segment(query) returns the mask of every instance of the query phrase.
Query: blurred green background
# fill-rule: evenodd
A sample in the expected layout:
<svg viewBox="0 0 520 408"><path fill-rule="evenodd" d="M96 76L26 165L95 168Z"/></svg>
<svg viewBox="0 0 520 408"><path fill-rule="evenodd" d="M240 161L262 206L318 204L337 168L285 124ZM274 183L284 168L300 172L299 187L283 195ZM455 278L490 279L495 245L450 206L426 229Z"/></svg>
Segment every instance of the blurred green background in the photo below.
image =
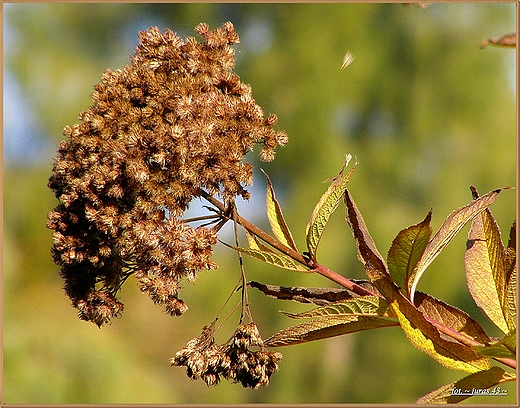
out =
<svg viewBox="0 0 520 408"><path fill-rule="evenodd" d="M193 28L202 21L215 28L230 19L240 35L235 71L252 87L256 102L279 117L278 127L287 131L291 142L278 152L275 162L260 165L270 176L300 250L304 248L305 225L317 200L327 187L322 181L338 173L348 152L360 161L349 187L381 253L385 255L397 231L421 221L433 206L433 227L436 231L449 212L471 201L469 186L474 184L481 194L505 185L515 185L516 165L515 96L515 50L477 46L487 37L497 37L515 30L515 3L434 4L425 9L392 4L4 4L4 249L3 256L4 342L3 403L412 403L420 396L465 374L447 370L411 346L400 329L390 327L277 350L285 355L269 386L256 391L223 381L219 387L208 388L203 382L190 380L183 369L169 367L169 359L216 316L239 276L236 254L220 245L216 250L217 271L201 272L197 281L185 287L180 295L191 308L182 318L170 318L139 291L133 278L124 285L120 298L126 306L122 318L101 329L80 320L64 294L58 272L50 257L51 232L45 228L46 215L57 203L46 185L63 126L76 123L78 114L90 105L89 95L105 69L116 69L128 64L140 31L150 27L169 28L181 35L194 35ZM484 326L490 335L499 335L475 306L465 286L463 259L467 226L433 263L417 288L467 311ZM356 259L354 243L340 206L328 225L318 253L319 262L349 277L364 279L363 269ZM292 323L277 310L302 311L310 307L273 300L251 291L252 312L264 338ZM285 272L246 258L247 279L283 285L335 286L319 276ZM265 182L257 169L251 201L240 205L242 215L265 228ZM515 191L504 191L491 208L506 240L515 215ZM515 403L515 384L508 384L509 397L468 399L472 403ZM239 317L235 314L217 336L219 342L226 341ZM354 53L356 60L344 70L339 69L346 51ZM255 151L248 159L259 168Z"/></svg>

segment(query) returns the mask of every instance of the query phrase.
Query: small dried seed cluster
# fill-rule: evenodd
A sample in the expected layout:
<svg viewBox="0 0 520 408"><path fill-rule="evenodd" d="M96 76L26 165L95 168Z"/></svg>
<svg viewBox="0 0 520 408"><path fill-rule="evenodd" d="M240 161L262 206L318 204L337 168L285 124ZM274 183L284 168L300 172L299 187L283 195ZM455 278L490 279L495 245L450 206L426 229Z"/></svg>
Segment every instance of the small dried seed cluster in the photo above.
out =
<svg viewBox="0 0 520 408"><path fill-rule="evenodd" d="M201 336L193 339L188 342L186 347L179 351L171 361L172 366L186 366L188 376L193 379L202 379L209 386L218 384L221 376L226 379L241 383L243 387L256 389L269 384L271 375L278 370L278 363L283 356L279 353L264 350L264 345L256 324L251 323L239 325L230 341L223 345L215 344L211 328L205 327ZM249 350L250 345L262 348L258 351Z"/></svg>
<svg viewBox="0 0 520 408"><path fill-rule="evenodd" d="M124 307L115 297L128 275L135 274L143 292L147 292L155 303L164 305L171 315L180 315L188 308L178 297L179 281L184 278L194 280L198 270L217 268L210 258L217 239L214 228L193 228L181 218L189 203L205 191L230 203L238 196L248 198L250 193L243 187L252 184L252 167L242 157L257 144L261 145L261 160L273 160L275 148L288 142L285 133L272 130L277 118L272 114L264 119L264 113L252 97L250 86L242 83L234 71L234 49L230 46L240 41L230 21L213 32L205 23L195 28L205 41L199 42L193 37L182 39L168 29L163 35L156 27L142 33L130 65L116 71L106 70L92 95L93 105L79 116L80 123L63 129L67 139L60 144L49 185L60 203L49 215L48 227L54 231L52 255L65 281L65 291L79 311L80 318L94 322L100 326L121 313Z"/></svg>

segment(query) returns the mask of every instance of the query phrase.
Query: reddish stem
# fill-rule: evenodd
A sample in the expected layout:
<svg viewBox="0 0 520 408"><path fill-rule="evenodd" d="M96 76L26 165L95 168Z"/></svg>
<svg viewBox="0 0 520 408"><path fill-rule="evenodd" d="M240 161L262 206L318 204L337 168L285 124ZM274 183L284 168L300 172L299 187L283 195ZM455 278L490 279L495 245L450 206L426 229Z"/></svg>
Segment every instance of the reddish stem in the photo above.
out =
<svg viewBox="0 0 520 408"><path fill-rule="evenodd" d="M297 251L292 248L288 247L239 215L236 213L234 220L246 230L252 234L258 237L282 253L288 256L294 260L305 266L345 288L361 296L377 296L377 295L346 278L327 268L305 257ZM223 213L226 213L227 209L225 205L201 189L198 193L216 207Z"/></svg>
<svg viewBox="0 0 520 408"><path fill-rule="evenodd" d="M377 295L359 285L329 269L316 262L315 262L313 270L325 277L333 281L343 287L361 296L377 296Z"/></svg>

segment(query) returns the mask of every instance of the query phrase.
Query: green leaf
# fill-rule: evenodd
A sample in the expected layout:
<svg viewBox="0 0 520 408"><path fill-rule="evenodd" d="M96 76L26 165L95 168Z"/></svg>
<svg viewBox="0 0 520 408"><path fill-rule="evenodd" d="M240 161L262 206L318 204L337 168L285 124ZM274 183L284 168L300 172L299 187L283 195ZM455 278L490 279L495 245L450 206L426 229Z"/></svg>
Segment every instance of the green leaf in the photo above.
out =
<svg viewBox="0 0 520 408"><path fill-rule="evenodd" d="M508 326L505 320L500 301L494 277L493 263L497 261L497 253L489 253L488 243L485 236L485 226L484 228L482 217L476 217L473 221L469 234L467 248L464 259L465 263L466 276L468 288L476 304L489 319L501 330L506 334L508 331Z"/></svg>
<svg viewBox="0 0 520 408"><path fill-rule="evenodd" d="M351 159L351 155L347 155L345 163L340 173L334 180L325 193L324 193L315 207L306 228L306 238L307 248L313 261L315 261L317 248L325 227L330 217L337 207L350 178L357 165L357 162L346 176L343 172Z"/></svg>
<svg viewBox="0 0 520 408"><path fill-rule="evenodd" d="M274 190L271 182L267 174L262 170L267 182L267 193L266 197L267 215L269 223L275 237L286 246L298 251L295 242L283 216L281 207L278 201L276 200Z"/></svg>
<svg viewBox="0 0 520 408"><path fill-rule="evenodd" d="M271 250L264 250L251 248L236 247L224 244L231 248L246 254L252 257L281 268L293 271L311 273L312 271L308 268L301 264L295 261L291 258L283 254L275 252Z"/></svg>
<svg viewBox="0 0 520 408"><path fill-rule="evenodd" d="M342 316L344 317L324 318L319 318L294 326L281 330L266 340L264 343L266 347L275 347L299 344L303 343L361 331L385 327L397 326L398 324L395 319L391 319L382 317L362 316Z"/></svg>
<svg viewBox="0 0 520 408"><path fill-rule="evenodd" d="M426 269L437 256L448 244L452 239L463 227L469 221L495 201L502 189L498 189L492 191L467 205L460 208L451 213L446 219L437 232L427 245L421 258L417 264L415 274L411 285L409 298L413 301L413 297L419 280ZM503 189L510 188L505 186Z"/></svg>
<svg viewBox="0 0 520 408"><path fill-rule="evenodd" d="M499 228L489 209L486 209L472 220L471 227L468 235L467 248L464 259L468 288L476 304L491 321L506 334L515 326L516 322L510 323L506 320L507 299L506 252L501 239ZM478 192L472 187L474 198L478 200Z"/></svg>
<svg viewBox="0 0 520 408"><path fill-rule="evenodd" d="M508 372L496 366L467 376L457 381L445 385L425 395L417 400L415 404L453 404L458 403L472 396L473 390L485 390L505 382L515 381L516 377L514 373ZM498 387L490 390L488 394L483 395L500 395L501 390Z"/></svg>
<svg viewBox="0 0 520 408"><path fill-rule="evenodd" d="M313 319L307 322L281 330L265 341L265 345L269 347L292 345L317 340L364 330L398 325L394 318L390 318L387 313L387 304L383 299L373 296L365 296L333 303L303 313L295 314L284 312L290 318L309 318Z"/></svg>
<svg viewBox="0 0 520 408"><path fill-rule="evenodd" d="M411 285L416 272L415 268L424 251L432 233L432 229L430 225L432 212L431 209L424 221L420 223L407 228L401 231L393 241L388 253L387 260L390 275L394 281L401 289L406 297L409 297Z"/></svg>
<svg viewBox="0 0 520 408"><path fill-rule="evenodd" d="M304 318L314 318L323 316L360 315L375 315L388 317L387 311L388 305L384 299L376 296L363 296L347 300L335 302L315 309L297 314L292 314L287 312L283 312L286 316L297 319Z"/></svg>
<svg viewBox="0 0 520 408"><path fill-rule="evenodd" d="M397 316L400 324L407 337L414 346L427 354L443 365L452 369L470 372L474 372L489 368L490 364L488 359L477 355L471 348L462 344L444 339L433 323L429 322L417 308L406 298L402 294L388 273L387 267L379 254L362 218L362 217L347 189L344 194L347 208L347 220L355 238L358 249L358 257L365 266L365 270L371 281L388 302L389 306Z"/></svg>
<svg viewBox="0 0 520 408"><path fill-rule="evenodd" d="M247 238L249 246L250 249L255 250L269 252L273 252L270 248L266 246L254 235L253 235L246 230L244 229L245 234Z"/></svg>
<svg viewBox="0 0 520 408"><path fill-rule="evenodd" d="M516 359L516 330L496 341L491 342L483 346L474 346L473 349L480 355L490 357L505 358L509 358Z"/></svg>

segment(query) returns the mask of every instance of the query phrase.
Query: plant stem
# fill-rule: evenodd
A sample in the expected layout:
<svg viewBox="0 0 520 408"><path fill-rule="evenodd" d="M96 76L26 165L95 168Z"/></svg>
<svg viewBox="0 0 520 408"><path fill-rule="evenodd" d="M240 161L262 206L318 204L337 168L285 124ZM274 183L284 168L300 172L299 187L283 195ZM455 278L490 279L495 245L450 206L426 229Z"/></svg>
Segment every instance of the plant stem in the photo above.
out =
<svg viewBox="0 0 520 408"><path fill-rule="evenodd" d="M235 210L234 220L246 230L264 241L277 250L303 265L307 266L312 270L329 279L343 287L361 296L377 296L377 295L346 278L327 268L305 257L297 251L285 245L239 215ZM200 188L199 194L218 209L224 214L228 213L228 208L221 202Z"/></svg>
<svg viewBox="0 0 520 408"><path fill-rule="evenodd" d="M316 262L315 262L313 270L317 272L321 275L333 281L343 287L361 296L378 296L370 291L355 283L341 275L327 268Z"/></svg>
<svg viewBox="0 0 520 408"><path fill-rule="evenodd" d="M493 359L503 364L516 370L517 364L516 360L511 358L500 358L494 357Z"/></svg>
<svg viewBox="0 0 520 408"><path fill-rule="evenodd" d="M249 232L258 237L282 253L290 257L296 261L310 268L309 261L298 252L293 249L288 247L259 228L242 217L237 213L235 216L235 221ZM228 213L228 208L221 202L203 190L199 188L199 194L216 207L224 214ZM230 215L226 215L230 220L233 219Z"/></svg>

